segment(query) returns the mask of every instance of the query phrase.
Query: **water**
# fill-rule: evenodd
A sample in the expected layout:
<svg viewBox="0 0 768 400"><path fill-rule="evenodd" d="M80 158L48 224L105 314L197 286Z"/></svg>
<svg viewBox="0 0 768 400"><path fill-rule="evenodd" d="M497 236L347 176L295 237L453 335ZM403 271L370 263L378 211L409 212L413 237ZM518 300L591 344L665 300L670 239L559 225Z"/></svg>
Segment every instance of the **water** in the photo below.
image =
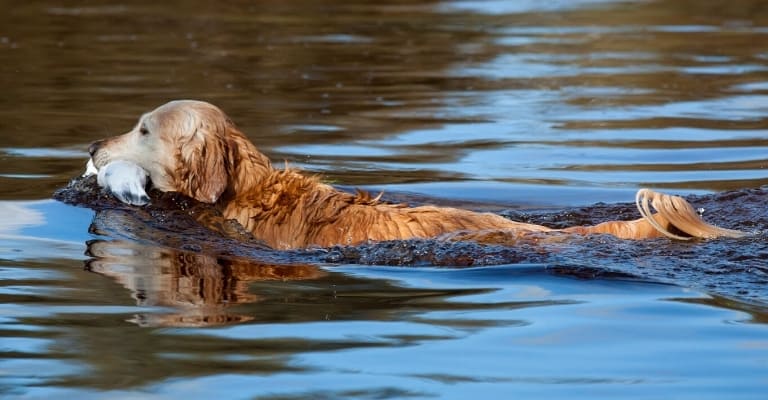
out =
<svg viewBox="0 0 768 400"><path fill-rule="evenodd" d="M761 1L586 1L517 1L370 2L308 1L210 4L199 2L146 2L82 4L41 1L0 3L0 187L0 398L457 398L596 398L761 399L768 385L768 276L763 185L767 185L768 9ZM542 248L485 248L470 244L400 243L345 249L277 252L209 237L177 215L122 208L103 199L78 208L52 199L52 193L83 171L89 142L127 131L141 113L176 98L196 98L216 103L278 164L285 160L340 186L384 190L389 199L456 205L554 224L633 212L624 205L642 185L690 196L712 221L754 233L746 239L684 244L663 240L641 243L588 239Z"/></svg>

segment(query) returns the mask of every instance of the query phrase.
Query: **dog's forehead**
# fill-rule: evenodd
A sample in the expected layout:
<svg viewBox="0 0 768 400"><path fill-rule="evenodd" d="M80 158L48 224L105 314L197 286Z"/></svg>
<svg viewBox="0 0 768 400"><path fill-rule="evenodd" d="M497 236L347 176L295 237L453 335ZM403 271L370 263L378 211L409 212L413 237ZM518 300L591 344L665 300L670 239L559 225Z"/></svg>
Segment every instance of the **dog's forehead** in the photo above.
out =
<svg viewBox="0 0 768 400"><path fill-rule="evenodd" d="M185 131L194 128L199 122L199 117L193 108L187 107L169 106L167 104L145 114L140 119L140 124L146 125L150 129L160 130L168 129Z"/></svg>
<svg viewBox="0 0 768 400"><path fill-rule="evenodd" d="M139 124L149 122L149 118L151 114L151 112L146 112L141 115L138 121Z"/></svg>

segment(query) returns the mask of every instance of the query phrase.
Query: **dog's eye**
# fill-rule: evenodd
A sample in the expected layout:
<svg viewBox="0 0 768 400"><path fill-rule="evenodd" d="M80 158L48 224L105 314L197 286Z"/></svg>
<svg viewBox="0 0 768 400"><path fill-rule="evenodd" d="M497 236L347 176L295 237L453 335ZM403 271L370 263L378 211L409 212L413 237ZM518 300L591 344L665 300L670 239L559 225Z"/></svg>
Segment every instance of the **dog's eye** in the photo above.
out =
<svg viewBox="0 0 768 400"><path fill-rule="evenodd" d="M145 127L147 126L142 125L139 130L140 134L143 135L147 135L149 134L149 130Z"/></svg>

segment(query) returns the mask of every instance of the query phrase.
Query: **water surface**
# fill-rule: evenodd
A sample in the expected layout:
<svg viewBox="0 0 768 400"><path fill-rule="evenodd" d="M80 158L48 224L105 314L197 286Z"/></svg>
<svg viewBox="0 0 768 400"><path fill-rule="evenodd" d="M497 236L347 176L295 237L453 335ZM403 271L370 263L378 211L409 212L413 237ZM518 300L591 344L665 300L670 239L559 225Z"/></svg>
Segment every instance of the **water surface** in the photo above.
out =
<svg viewBox="0 0 768 400"><path fill-rule="evenodd" d="M760 399L768 386L766 227L762 186L767 185L768 7L761 1L464 1L388 2L308 1L211 4L200 2L79 3L42 1L0 4L0 162L0 398L466 398L471 397ZM205 231L175 229L141 210L76 207L52 199L52 193L83 171L89 142L129 130L141 113L178 97L217 103L277 165L286 161L342 187L384 190L389 199L463 206L556 225L613 211L630 218L631 208L612 204L629 201L642 186L693 196L710 220L753 233L748 239L687 244L662 240L640 244L595 238L552 248L485 248L470 244L405 243L284 253L204 237ZM429 257L413 255L427 246Z"/></svg>

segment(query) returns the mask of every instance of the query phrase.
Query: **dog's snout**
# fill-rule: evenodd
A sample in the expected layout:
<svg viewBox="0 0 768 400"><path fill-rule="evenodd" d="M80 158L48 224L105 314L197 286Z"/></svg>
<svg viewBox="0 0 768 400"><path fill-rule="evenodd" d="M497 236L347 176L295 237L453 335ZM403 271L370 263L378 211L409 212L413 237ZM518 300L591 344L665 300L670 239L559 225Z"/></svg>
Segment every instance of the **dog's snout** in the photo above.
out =
<svg viewBox="0 0 768 400"><path fill-rule="evenodd" d="M92 158L95 154L100 148L103 143L103 140L99 140L90 144L88 151Z"/></svg>

